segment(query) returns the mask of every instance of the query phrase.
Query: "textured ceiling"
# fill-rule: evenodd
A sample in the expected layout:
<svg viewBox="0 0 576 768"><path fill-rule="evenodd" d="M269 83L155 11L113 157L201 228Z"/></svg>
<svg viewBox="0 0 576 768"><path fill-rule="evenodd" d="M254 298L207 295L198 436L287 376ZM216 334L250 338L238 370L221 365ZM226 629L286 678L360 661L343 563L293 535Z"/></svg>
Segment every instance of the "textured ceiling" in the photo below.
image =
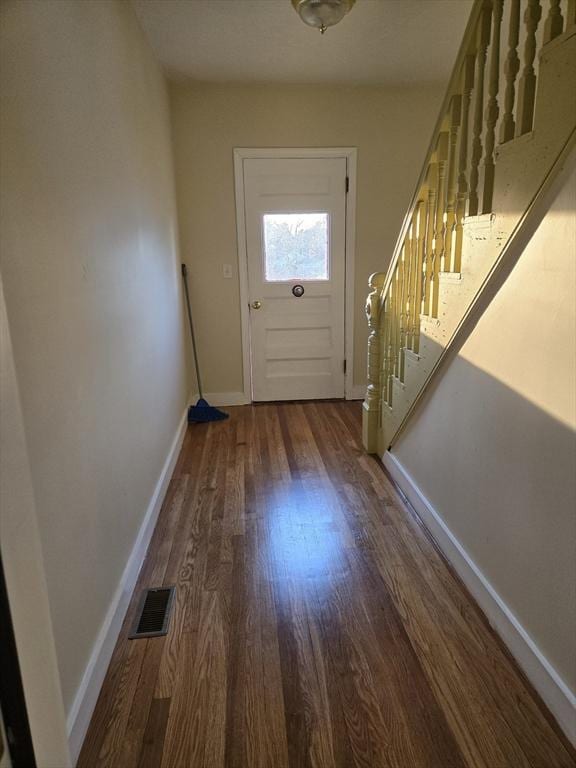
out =
<svg viewBox="0 0 576 768"><path fill-rule="evenodd" d="M359 0L342 22L321 35L301 22L288 0L132 0L139 18L159 59L169 76L208 81L380 84L401 85L445 82L452 68L472 4L471 0Z"/></svg>

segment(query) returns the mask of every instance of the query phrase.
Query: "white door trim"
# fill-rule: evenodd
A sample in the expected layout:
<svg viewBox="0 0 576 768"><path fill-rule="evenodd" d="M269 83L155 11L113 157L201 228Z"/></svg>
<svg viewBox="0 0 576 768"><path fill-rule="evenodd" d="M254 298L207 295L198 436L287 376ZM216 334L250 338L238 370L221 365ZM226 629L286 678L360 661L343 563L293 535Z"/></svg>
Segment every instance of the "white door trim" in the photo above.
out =
<svg viewBox="0 0 576 768"><path fill-rule="evenodd" d="M247 403L252 402L252 384L250 358L250 340L247 243L246 238L244 186L243 179L243 163L244 159L286 158L290 159L345 158L349 183L346 199L345 282L345 357L347 364L345 379L345 399L354 399L353 373L354 305L355 224L356 212L356 185L357 149L352 147L343 148L233 148L235 189L239 281L240 295L244 397Z"/></svg>

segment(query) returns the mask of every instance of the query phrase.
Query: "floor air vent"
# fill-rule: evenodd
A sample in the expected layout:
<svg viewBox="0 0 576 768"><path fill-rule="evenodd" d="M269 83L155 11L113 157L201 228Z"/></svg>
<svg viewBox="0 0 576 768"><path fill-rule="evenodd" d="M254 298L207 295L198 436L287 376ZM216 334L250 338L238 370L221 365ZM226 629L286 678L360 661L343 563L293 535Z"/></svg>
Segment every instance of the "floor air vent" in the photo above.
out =
<svg viewBox="0 0 576 768"><path fill-rule="evenodd" d="M129 639L145 638L166 635L168 631L170 613L175 587L162 587L145 590L141 602L139 611Z"/></svg>

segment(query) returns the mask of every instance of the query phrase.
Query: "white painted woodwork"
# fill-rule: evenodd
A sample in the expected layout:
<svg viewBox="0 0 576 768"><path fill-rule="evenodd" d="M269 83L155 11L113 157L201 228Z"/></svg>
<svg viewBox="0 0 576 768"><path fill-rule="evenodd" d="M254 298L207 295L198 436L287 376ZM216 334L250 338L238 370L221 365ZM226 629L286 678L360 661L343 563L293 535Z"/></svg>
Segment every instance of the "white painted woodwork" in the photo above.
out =
<svg viewBox="0 0 576 768"><path fill-rule="evenodd" d="M568 0L567 4L566 23L566 27L568 28L576 24L576 0Z"/></svg>
<svg viewBox="0 0 576 768"><path fill-rule="evenodd" d="M479 178L479 167L483 152L482 139L482 133L484 110L484 91L485 71L488 47L490 42L491 20L491 2L483 2L477 31L476 64L474 87L474 110L470 178L470 182L468 205L468 215L477 215L479 211L479 196L478 192Z"/></svg>
<svg viewBox="0 0 576 768"><path fill-rule="evenodd" d="M369 279L369 285L371 289L366 302L366 313L369 329L367 377L367 390L363 406L364 410L363 430L365 443L376 436L379 418L381 381L380 377L381 369L380 316L381 306L380 295L385 279L385 273L373 273ZM377 443L367 448L373 452L377 450Z"/></svg>
<svg viewBox="0 0 576 768"><path fill-rule="evenodd" d="M559 4L550 2L547 15L548 27L541 41L535 36L542 8L538 0L527 0L526 5L513 0L477 0L420 179L377 301L374 291L380 283L371 278L370 309L369 375L376 359L381 369L379 390L369 388L364 406L364 436L366 448L382 455L403 428L426 385L483 292L486 283L506 255L511 252L524 223L545 190L566 162L576 137L576 28L570 25L571 11L568 5L565 31L560 30ZM520 11L523 7L526 32L523 51L523 75L516 88ZM505 18L508 46L503 73L500 69L500 26ZM503 93L503 115L499 120L498 93ZM536 55L540 58L537 78L533 66Z"/></svg>
<svg viewBox="0 0 576 768"><path fill-rule="evenodd" d="M550 4L549 13L546 19L544 31L544 44L550 42L562 33L564 21L561 10L561 0L550 0Z"/></svg>
<svg viewBox="0 0 576 768"><path fill-rule="evenodd" d="M499 88L500 48L500 34L503 12L503 0L493 0L492 27L492 34L490 58L490 66L488 86L488 100L485 113L485 124L484 157L482 183L482 198L481 213L489 213L492 209L492 197L493 193L495 168L494 153L496 138L496 125L499 114L498 96Z"/></svg>
<svg viewBox="0 0 576 768"><path fill-rule="evenodd" d="M451 98L449 113L448 169L447 180L447 188L445 224L444 231L442 269L449 272L453 267L453 253L452 249L453 233L456 223L456 209L457 153L458 136L462 117L462 98L461 94L456 94Z"/></svg>
<svg viewBox="0 0 576 768"><path fill-rule="evenodd" d="M520 62L517 50L519 39L520 11L520 0L511 0L510 5L510 12L508 43L508 53L506 58L505 67L506 88L504 100L504 113L501 125L501 133L500 138L502 143L508 141L514 137L515 133L514 104L515 106L515 85L520 66Z"/></svg>
<svg viewBox="0 0 576 768"><path fill-rule="evenodd" d="M458 184L456 206L455 219L452 242L452 267L455 272L460 272L463 231L463 221L465 216L468 193L468 156L469 122L471 95L474 84L474 69L475 59L474 54L468 53L465 57L461 75L462 89L462 107L461 124L459 134Z"/></svg>
<svg viewBox="0 0 576 768"><path fill-rule="evenodd" d="M334 398L344 397L344 340L346 217L346 159L341 157L318 158L248 158L243 161L246 245L248 268L248 284L251 367L252 371L252 396L255 401ZM329 275L327 280L310 280L299 278L281 281L266 281L263 227L263 217L268 213L328 213L328 253ZM304 294L298 298L291 292L296 284L304 287ZM260 308L254 309L254 302L261 302Z"/></svg>
<svg viewBox="0 0 576 768"><path fill-rule="evenodd" d="M541 0L529 0L524 16L526 28L526 39L524 49L524 66L519 85L518 102L517 135L521 135L531 130L532 124L536 87L536 76L534 67L537 45L536 34L542 14Z"/></svg>

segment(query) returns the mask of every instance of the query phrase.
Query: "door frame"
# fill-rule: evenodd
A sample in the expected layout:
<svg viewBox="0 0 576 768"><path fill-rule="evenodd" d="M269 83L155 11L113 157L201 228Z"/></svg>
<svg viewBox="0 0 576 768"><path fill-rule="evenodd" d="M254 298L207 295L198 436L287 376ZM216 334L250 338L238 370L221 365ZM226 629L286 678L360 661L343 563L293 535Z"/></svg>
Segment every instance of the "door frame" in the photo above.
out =
<svg viewBox="0 0 576 768"><path fill-rule="evenodd" d="M1 554L0 555L0 620L3 630L0 636L0 706L7 742L3 745L10 759L10 765L37 768L21 673L19 660ZM8 733L11 737L11 745L8 739Z"/></svg>
<svg viewBox="0 0 576 768"><path fill-rule="evenodd" d="M356 207L357 147L315 148L240 148L233 149L239 282L240 296L244 399L246 403L252 402L252 374L250 360L250 337L248 275L248 260L245 219L244 166L244 159L304 159L345 158L348 186L346 197L345 232L345 270L344 353L346 362L345 383L345 399L352 399L356 397L353 384L354 299L355 229Z"/></svg>

